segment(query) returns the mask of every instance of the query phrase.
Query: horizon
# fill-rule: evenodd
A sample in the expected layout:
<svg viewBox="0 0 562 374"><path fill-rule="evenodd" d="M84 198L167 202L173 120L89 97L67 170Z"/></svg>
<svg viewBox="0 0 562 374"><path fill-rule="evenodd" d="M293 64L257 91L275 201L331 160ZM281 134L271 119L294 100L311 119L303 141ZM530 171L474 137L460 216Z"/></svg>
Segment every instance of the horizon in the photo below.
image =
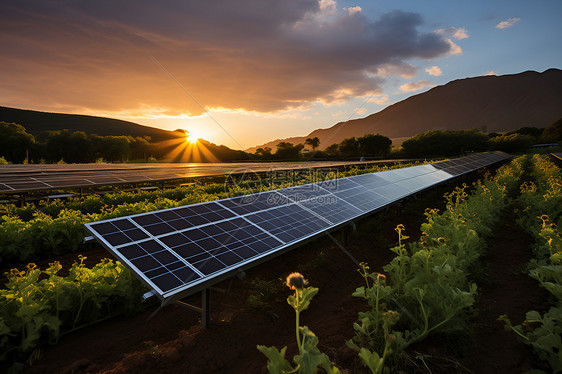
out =
<svg viewBox="0 0 562 374"><path fill-rule="evenodd" d="M562 52L556 45L562 35L557 18L562 12L562 2L547 0L532 3L500 1L491 4L481 1L467 5L439 1L429 8L412 0L401 2L399 9L391 2L304 0L292 3L272 2L261 4L246 0L219 5L194 3L184 4L138 2L134 11L115 3L98 2L94 4L61 2L58 7L48 7L40 2L0 4L3 38L0 42L5 53L0 66L7 75L0 87L0 105L37 111L89 115L120 119L166 130L185 129L210 142L244 150L278 139L307 135L314 130L333 126L339 122L366 117L408 97L454 80L485 75L502 75L561 68Z"/></svg>

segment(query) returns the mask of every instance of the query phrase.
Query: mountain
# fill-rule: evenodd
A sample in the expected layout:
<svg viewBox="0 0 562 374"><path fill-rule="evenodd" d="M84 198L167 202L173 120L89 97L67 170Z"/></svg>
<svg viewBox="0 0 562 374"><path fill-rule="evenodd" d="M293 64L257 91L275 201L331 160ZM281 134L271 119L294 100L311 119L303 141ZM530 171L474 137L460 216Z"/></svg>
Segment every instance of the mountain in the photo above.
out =
<svg viewBox="0 0 562 374"><path fill-rule="evenodd" d="M540 73L531 70L517 74L497 76L484 76L455 80L389 106L381 111L363 118L338 123L330 128L315 130L306 136L280 139L246 150L253 153L258 147L269 147L273 149L281 141L297 144L304 143L305 139L311 137L319 137L322 150L332 144L341 142L345 138L361 136L368 133L378 133L392 138L409 137L430 130L456 130L476 128L491 132L502 132L516 129L525 126L546 127L562 117L562 70L550 69Z"/></svg>
<svg viewBox="0 0 562 374"><path fill-rule="evenodd" d="M40 134L45 131L67 129L71 131L83 131L88 134L95 134L103 136L113 135L149 136L154 141L169 139L178 136L169 131L163 130L126 121L108 118L83 115L42 112L38 111L18 109L0 106L0 121L9 122L13 122L24 126L27 132L35 136Z"/></svg>

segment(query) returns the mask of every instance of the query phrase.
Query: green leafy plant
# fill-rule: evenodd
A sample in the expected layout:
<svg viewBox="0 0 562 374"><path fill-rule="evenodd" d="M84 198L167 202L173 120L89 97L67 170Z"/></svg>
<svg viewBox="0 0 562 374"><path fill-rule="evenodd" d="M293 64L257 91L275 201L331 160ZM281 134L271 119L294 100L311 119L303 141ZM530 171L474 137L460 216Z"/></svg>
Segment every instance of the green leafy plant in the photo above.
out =
<svg viewBox="0 0 562 374"><path fill-rule="evenodd" d="M359 352L359 356L366 366L370 369L372 373L378 374L385 372L385 361L390 354L395 350L402 350L404 343L399 332L398 341L395 334L391 333L391 327L398 321L400 317L399 313L391 310L387 310L385 301L392 294L392 288L386 285L386 275L378 273L370 273L367 263L360 263L360 268L358 270L365 282L365 286L358 287L352 296L366 299L371 309L365 312L359 312L359 322L354 323L353 327L355 332L355 337L345 343L351 348ZM382 352L380 355L376 352Z"/></svg>
<svg viewBox="0 0 562 374"><path fill-rule="evenodd" d="M249 295L247 300L249 305L254 309L269 315L274 318L279 318L274 312L274 305L279 301L279 297L283 289L282 286L282 280L278 279L269 281L257 278L251 282L252 293Z"/></svg>
<svg viewBox="0 0 562 374"><path fill-rule="evenodd" d="M521 340L526 344L531 346L539 359L548 363L553 373L562 373L562 357L561 353L562 341L562 307L553 307L541 316L539 312L535 311L530 311L526 313L526 318L522 325L513 326L507 314L501 316L497 319L504 322L506 330L510 330L516 333ZM545 373L542 371L538 370L536 372Z"/></svg>
<svg viewBox="0 0 562 374"><path fill-rule="evenodd" d="M518 201L520 207L517 211L519 215L518 224L534 238L535 242L534 247L535 257L529 265L529 275L536 280L555 297L556 302L549 310L542 315L537 311L531 311L527 312L525 321L520 325L513 325L507 315L502 315L498 319L503 322L506 329L515 332L522 342L532 347L538 359L548 364L551 373L562 373L562 241L556 220L560 220L562 212L562 171L543 156L535 155L531 158L529 167L534 182L530 181L522 184ZM534 372L543 372L538 369Z"/></svg>
<svg viewBox="0 0 562 374"><path fill-rule="evenodd" d="M6 359L9 354L16 360L24 357L43 344L56 342L61 335L94 322L122 313L131 312L139 308L141 294L145 290L123 265L108 259L103 260L92 268L87 268L83 262L86 257L81 257L69 270L68 276L64 277L57 275L62 267L59 262L53 262L43 271L34 264L29 264L24 272L14 268L6 274L8 281L5 289L0 289L0 361Z"/></svg>
<svg viewBox="0 0 562 374"><path fill-rule="evenodd" d="M490 235L499 218L497 212L508 205L507 196L510 191L514 191L523 173L524 163L517 162L513 165L500 167L495 177L474 183L470 194L464 184L445 195L446 209L442 212L436 209L426 209L426 222L422 224L422 237L418 242L406 243L407 237L403 224L394 228L398 235L398 244L390 249L397 255L383 268L387 276L377 273L370 273L366 264L361 264L359 271L366 284L357 288L353 296L364 298L369 306L369 310L359 313L358 320L354 325L355 335L347 345L357 351L362 360L374 374L394 370L406 348L436 332L447 333L460 331L466 323L477 293L477 286L469 280L468 275L486 246L486 237ZM394 319L388 320L388 313L392 313Z"/></svg>
<svg viewBox="0 0 562 374"><path fill-rule="evenodd" d="M295 310L296 316L295 320L296 330L296 338L299 354L294 356L293 360L296 365L294 368L285 357L287 347L282 348L280 351L275 347L268 347L258 344L257 349L269 359L267 367L270 373L274 374L287 373L297 373L308 374L317 373L318 367L322 367L327 373L340 373L339 369L332 365L329 357L325 354L320 352L317 346L319 341L316 335L306 326L300 327L300 314L309 307L311 300L318 292L318 288L310 287L305 287L308 283L300 273L292 273L287 278L287 286L295 292L287 298L288 304Z"/></svg>

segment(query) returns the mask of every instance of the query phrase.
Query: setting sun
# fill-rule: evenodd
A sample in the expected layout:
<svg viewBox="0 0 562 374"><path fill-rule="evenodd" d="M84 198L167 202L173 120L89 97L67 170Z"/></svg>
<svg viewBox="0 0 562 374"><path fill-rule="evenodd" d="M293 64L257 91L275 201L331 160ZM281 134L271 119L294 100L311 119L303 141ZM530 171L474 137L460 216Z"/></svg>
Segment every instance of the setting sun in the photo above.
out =
<svg viewBox="0 0 562 374"><path fill-rule="evenodd" d="M185 139L187 143L193 144L197 143L201 138L202 140L202 134L196 130L190 129L192 130L186 130L186 137Z"/></svg>

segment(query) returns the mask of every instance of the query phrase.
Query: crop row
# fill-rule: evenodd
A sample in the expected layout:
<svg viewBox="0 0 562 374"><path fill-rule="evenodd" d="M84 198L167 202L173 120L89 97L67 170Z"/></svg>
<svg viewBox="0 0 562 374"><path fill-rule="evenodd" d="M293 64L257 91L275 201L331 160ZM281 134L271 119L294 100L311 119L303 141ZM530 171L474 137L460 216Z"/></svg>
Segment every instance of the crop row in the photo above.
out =
<svg viewBox="0 0 562 374"><path fill-rule="evenodd" d="M0 205L0 264L33 261L75 251L82 247L86 233L83 226L85 223L180 206L235 196L270 189L287 187L293 183L303 184L317 181L318 174L302 172L298 180L289 179L272 181L255 179L238 183L211 183L203 185L194 183L186 187L179 187L167 190L150 192L116 192L103 195L92 195L82 198L76 198L66 202L58 200L41 202L37 204L28 204L21 208L12 204ZM416 165L417 164L397 164L389 166L374 166L362 169L355 167L345 172L328 174L329 178L350 176L362 173L373 172Z"/></svg>
<svg viewBox="0 0 562 374"><path fill-rule="evenodd" d="M551 372L556 373L562 372L562 238L559 228L562 223L562 173L559 168L543 156L536 155L531 158L531 176L535 180L522 185L519 200L519 225L531 235L534 240L534 258L529 265L528 270L530 276L538 281L540 285L550 292L552 300L552 307L542 315L537 311L529 311L522 325L513 326L507 315L500 316L508 329L512 329L525 344L531 346L539 359L546 363L545 371L536 370L537 373Z"/></svg>
<svg viewBox="0 0 562 374"><path fill-rule="evenodd" d="M366 284L357 288L353 295L366 299L370 309L359 314L358 321L353 326L356 335L347 344L356 351L363 362L375 374L399 369L407 347L424 339L432 333L451 333L462 331L466 325L468 314L477 293L477 286L467 277L486 248L486 241L500 218L499 212L509 204L508 194L517 189L524 171L523 159L518 159L499 169L494 178L476 182L470 195L466 184L445 195L447 207L442 213L435 209L426 209L427 221L421 227L423 234L419 241L407 244L404 225L397 225L398 245L390 249L397 255L384 269L386 274L371 273L367 264L362 263L359 270ZM315 287L294 288L296 294L289 297L288 302L297 312L297 344L300 353L292 359L297 366L293 368L285 356L286 347L280 351L273 347L257 346L267 356L269 372L278 373L280 368L297 372L313 372L319 365L332 374L339 372L317 348L318 338L306 327L298 326L298 314L307 308L311 298L319 291Z"/></svg>
<svg viewBox="0 0 562 374"><path fill-rule="evenodd" d="M120 263L105 259L90 269L83 264L84 257L80 258L69 270L68 275L64 277L57 275L62 267L58 262L51 263L48 268L41 270L31 262L23 272L13 268L7 275L8 281L4 289L0 289L0 361L10 359L16 367L18 359L29 357L39 346L57 341L60 336L83 326L123 313L130 313L139 309L143 288L138 280Z"/></svg>

